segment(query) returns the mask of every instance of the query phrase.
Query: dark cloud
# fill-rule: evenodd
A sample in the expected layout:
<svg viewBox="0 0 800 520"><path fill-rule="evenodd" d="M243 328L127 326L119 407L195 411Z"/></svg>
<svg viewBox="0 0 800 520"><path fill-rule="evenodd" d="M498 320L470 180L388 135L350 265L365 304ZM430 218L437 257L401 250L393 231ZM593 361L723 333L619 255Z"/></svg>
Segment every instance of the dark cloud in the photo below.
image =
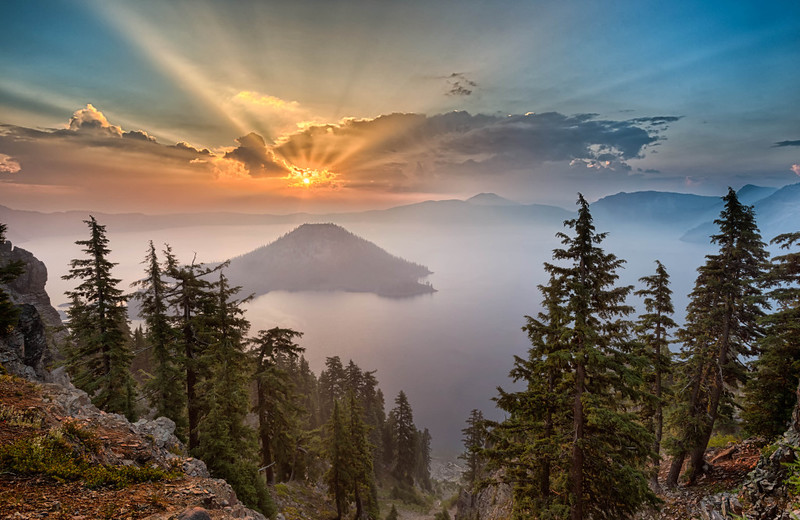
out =
<svg viewBox="0 0 800 520"><path fill-rule="evenodd" d="M447 78L447 82L449 89L446 95L451 96L468 96L472 94L474 89L478 86L477 83L471 80L463 73L453 73Z"/></svg>
<svg viewBox="0 0 800 520"><path fill-rule="evenodd" d="M140 130L136 130L138 131L133 131L123 132L122 137L126 139L132 139L147 142L156 142L156 137L150 136L147 132Z"/></svg>
<svg viewBox="0 0 800 520"><path fill-rule="evenodd" d="M170 146L172 148L201 156L212 156L211 151L206 148L201 150L196 148L185 142L182 141Z"/></svg>
<svg viewBox="0 0 800 520"><path fill-rule="evenodd" d="M288 163L306 166L320 165L345 174L348 182L396 191L422 188L432 182L443 183L453 176L495 176L514 171L532 174L545 164L582 165L596 172L600 169L627 173L632 169L626 161L643 157L647 149L657 144L668 124L679 119L668 116L620 121L600 119L594 114L563 115L555 112L501 117L456 111L433 116L399 113L368 120L346 120L337 125L318 125L290 136L273 151Z"/></svg>
<svg viewBox="0 0 800 520"><path fill-rule="evenodd" d="M772 146L775 147L793 147L800 146L800 140L785 140L783 141L777 142Z"/></svg>
<svg viewBox="0 0 800 520"><path fill-rule="evenodd" d="M263 137L258 134L252 132L235 140L239 143L239 147L225 154L225 158L236 160L244 164L252 176L267 176L284 175L288 172L287 168L275 160L272 150L268 148Z"/></svg>

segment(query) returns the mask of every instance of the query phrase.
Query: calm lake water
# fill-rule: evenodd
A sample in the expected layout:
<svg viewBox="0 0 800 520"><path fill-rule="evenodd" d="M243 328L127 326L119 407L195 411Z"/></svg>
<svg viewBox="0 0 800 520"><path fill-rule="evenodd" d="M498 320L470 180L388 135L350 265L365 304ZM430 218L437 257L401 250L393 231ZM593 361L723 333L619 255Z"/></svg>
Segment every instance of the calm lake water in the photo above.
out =
<svg viewBox="0 0 800 520"><path fill-rule="evenodd" d="M541 264L550 260L552 249L558 246L554 228L511 227L431 228L349 223L345 228L398 256L427 266L435 273L427 278L439 292L407 299L387 299L370 294L335 292L274 292L257 298L246 306L253 333L276 326L289 327L304 333L301 343L313 370L319 374L326 357L339 355L345 363L352 358L363 370L375 370L387 400L387 412L400 389L408 394L417 427L431 429L434 451L444 456L460 452L461 429L472 408L482 409L487 417L500 418L491 401L497 386L512 387L507 375L515 355L524 356L529 342L523 330L524 316L538 313L540 296L536 287L547 280ZM196 252L198 262L214 262L251 251L294 229L297 225L180 228L138 233L117 233L108 229L112 260L119 263L115 271L125 287L143 274L142 261L151 238L157 245L168 241L181 262L189 262ZM629 261L622 282L631 283L654 270L653 259L660 258L673 276L676 306L680 319L694 276L709 247L676 242L675 237L655 234L634 238L629 235L611 236L603 247ZM73 287L73 282L59 279L67 272L69 259L82 256L74 242L83 236L40 239L17 245L31 251L46 263L51 274L47 289L55 305L66 302L63 292Z"/></svg>

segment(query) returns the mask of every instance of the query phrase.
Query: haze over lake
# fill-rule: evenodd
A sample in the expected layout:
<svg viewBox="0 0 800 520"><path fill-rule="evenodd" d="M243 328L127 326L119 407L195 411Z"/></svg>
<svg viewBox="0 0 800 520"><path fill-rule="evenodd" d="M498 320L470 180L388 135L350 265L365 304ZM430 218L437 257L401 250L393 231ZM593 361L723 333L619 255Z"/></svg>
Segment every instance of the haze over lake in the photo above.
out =
<svg viewBox="0 0 800 520"><path fill-rule="evenodd" d="M547 280L542 264L551 260L551 250L559 245L555 233L563 228L554 225L474 226L431 226L353 222L345 224L348 230L403 258L428 266L434 273L427 278L439 292L410 298L390 299L367 293L274 291L251 301L246 307L252 333L277 326L288 327L305 333L300 343L315 373L319 373L327 356L339 355L345 362L351 358L366 370L376 370L390 409L399 389L407 392L418 424L431 429L434 451L451 456L460 451L461 429L471 409L480 407L488 417L499 417L491 400L498 385L508 388L512 384L507 376L515 355L524 356L530 342L522 329L526 316L538 313L540 297L536 285ZM273 241L296 227L295 223L265 226L220 226L177 228L143 232L116 233L108 228L112 260L119 263L114 272L124 287L142 275L141 261L150 239L157 245L169 242L181 262L190 262L195 254L198 262L215 262L242 254ZM708 245L679 242L679 233L634 234L600 227L611 232L603 247L628 261L621 282L635 284L639 277L651 274L657 257L666 265L672 275L677 319L682 318L697 267L710 249ZM83 236L45 238L16 243L44 260L49 270L48 292L56 305L66 302L64 292L73 282L60 280L69 260L82 255L74 242Z"/></svg>

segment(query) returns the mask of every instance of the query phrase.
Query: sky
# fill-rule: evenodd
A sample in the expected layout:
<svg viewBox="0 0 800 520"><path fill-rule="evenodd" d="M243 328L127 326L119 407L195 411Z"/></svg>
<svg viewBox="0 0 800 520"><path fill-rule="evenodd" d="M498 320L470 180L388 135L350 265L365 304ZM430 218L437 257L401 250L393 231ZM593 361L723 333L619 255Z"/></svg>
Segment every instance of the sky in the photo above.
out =
<svg viewBox="0 0 800 520"><path fill-rule="evenodd" d="M800 181L800 3L793 1L480 1L476 0L324 1L2 0L0 14L0 204L17 209L168 213L191 211L238 211L252 213L326 212L381 208L431 199L463 198L491 191L518 201L572 206L579 191L591 200L621 191L657 190L719 195L748 183L776 187Z"/></svg>

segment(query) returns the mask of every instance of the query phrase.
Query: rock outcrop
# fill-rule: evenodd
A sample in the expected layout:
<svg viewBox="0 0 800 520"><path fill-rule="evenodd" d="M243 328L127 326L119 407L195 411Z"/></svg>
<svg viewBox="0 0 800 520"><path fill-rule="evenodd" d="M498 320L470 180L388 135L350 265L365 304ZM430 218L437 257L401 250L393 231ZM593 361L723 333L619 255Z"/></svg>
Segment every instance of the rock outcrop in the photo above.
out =
<svg viewBox="0 0 800 520"><path fill-rule="evenodd" d="M454 520L509 520L512 516L512 491L510 486L506 484L493 484L485 487L474 493L464 490L460 494L456 505L457 509Z"/></svg>
<svg viewBox="0 0 800 520"><path fill-rule="evenodd" d="M30 380L41 381L51 381L51 376L48 369L58 355L58 345L63 343L66 337L66 333L57 310L53 308L45 288L47 280L47 270L44 264L28 251L14 246L9 241L0 243L0 265L20 260L24 265L24 273L10 283L0 286L10 297L20 310L19 323L12 332L0 340L0 363L10 372Z"/></svg>

